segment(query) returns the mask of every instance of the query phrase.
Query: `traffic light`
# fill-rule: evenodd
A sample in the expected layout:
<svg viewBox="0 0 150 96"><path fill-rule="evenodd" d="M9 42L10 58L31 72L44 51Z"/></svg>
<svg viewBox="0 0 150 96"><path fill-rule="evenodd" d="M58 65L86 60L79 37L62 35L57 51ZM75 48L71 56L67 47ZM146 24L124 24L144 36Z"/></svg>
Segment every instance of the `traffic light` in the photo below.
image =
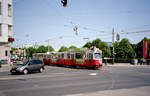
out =
<svg viewBox="0 0 150 96"><path fill-rule="evenodd" d="M61 2L65 8L67 5L67 0L61 0Z"/></svg>

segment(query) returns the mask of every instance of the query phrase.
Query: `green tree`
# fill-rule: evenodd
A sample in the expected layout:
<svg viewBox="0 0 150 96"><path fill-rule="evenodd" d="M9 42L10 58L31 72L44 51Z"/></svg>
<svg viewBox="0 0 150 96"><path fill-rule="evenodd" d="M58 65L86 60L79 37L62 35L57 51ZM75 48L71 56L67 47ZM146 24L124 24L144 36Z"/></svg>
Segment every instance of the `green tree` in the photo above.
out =
<svg viewBox="0 0 150 96"><path fill-rule="evenodd" d="M48 46L44 46L42 45L38 47L36 51L36 53L44 53L48 52ZM54 48L51 46L49 46L49 50L50 52L54 51Z"/></svg>
<svg viewBox="0 0 150 96"><path fill-rule="evenodd" d="M101 46L102 45L103 58L104 57L111 57L111 51L109 45L108 47L106 42L102 42Z"/></svg>
<svg viewBox="0 0 150 96"><path fill-rule="evenodd" d="M63 46L59 49L59 53L60 52L68 51L69 49L67 47Z"/></svg>
<svg viewBox="0 0 150 96"><path fill-rule="evenodd" d="M97 46L95 47L102 49L103 45L101 40L99 39L95 39L97 40L93 40L91 45L93 46Z"/></svg>
<svg viewBox="0 0 150 96"><path fill-rule="evenodd" d="M70 51L70 49L76 51L82 50L81 49L75 46L70 46L69 49Z"/></svg>
<svg viewBox="0 0 150 96"><path fill-rule="evenodd" d="M42 45L38 47L36 51L36 53L46 53L48 51L47 47L46 47Z"/></svg>
<svg viewBox="0 0 150 96"><path fill-rule="evenodd" d="M110 57L111 56L111 52L110 47L108 47L106 42L101 41L100 39L95 39L97 40L93 40L91 44L91 42L87 42L83 47L91 48L89 47L94 46L95 46L101 50L102 50L103 56L104 57Z"/></svg>
<svg viewBox="0 0 150 96"><path fill-rule="evenodd" d="M123 58L133 58L134 56L134 51L129 41L127 41L129 40L125 38L121 40L120 43L115 43L115 49L116 57Z"/></svg>
<svg viewBox="0 0 150 96"><path fill-rule="evenodd" d="M36 49L32 47L28 47L30 48L26 48L26 56L28 57L32 57L32 54L35 53L36 53Z"/></svg>
<svg viewBox="0 0 150 96"><path fill-rule="evenodd" d="M18 48L11 48L11 52L12 51L18 50Z"/></svg>
<svg viewBox="0 0 150 96"><path fill-rule="evenodd" d="M87 42L83 47L85 47L89 48L93 45L92 44L91 42Z"/></svg>
<svg viewBox="0 0 150 96"><path fill-rule="evenodd" d="M93 46L97 46L96 47L102 50L103 57L110 57L111 55L111 51L109 46L107 46L107 43L100 40L101 39L95 39L97 40L93 40L91 45Z"/></svg>
<svg viewBox="0 0 150 96"><path fill-rule="evenodd" d="M46 48L48 53L48 47L49 47L49 51L51 52L55 51L53 47L52 46L48 46Z"/></svg>
<svg viewBox="0 0 150 96"><path fill-rule="evenodd" d="M115 53L115 58L120 58L119 55L120 48L119 45L121 43L116 41L114 44L114 48L116 55Z"/></svg>

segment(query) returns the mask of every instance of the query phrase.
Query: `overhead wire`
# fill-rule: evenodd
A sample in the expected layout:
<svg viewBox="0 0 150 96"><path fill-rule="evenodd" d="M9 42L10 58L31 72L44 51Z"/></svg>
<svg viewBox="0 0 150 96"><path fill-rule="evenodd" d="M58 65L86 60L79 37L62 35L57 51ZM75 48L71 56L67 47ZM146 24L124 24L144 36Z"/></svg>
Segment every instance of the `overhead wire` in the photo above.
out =
<svg viewBox="0 0 150 96"><path fill-rule="evenodd" d="M142 30L140 31L127 32L122 32L119 34L128 34L141 33L146 33L150 32L150 30Z"/></svg>

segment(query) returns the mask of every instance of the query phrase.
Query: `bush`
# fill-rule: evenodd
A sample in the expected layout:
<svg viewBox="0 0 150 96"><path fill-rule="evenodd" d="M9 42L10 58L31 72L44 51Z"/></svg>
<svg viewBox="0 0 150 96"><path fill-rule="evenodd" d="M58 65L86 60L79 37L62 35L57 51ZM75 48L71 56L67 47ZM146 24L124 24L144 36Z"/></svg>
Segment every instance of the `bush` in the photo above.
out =
<svg viewBox="0 0 150 96"><path fill-rule="evenodd" d="M131 60L133 60L133 58L115 58L115 62L118 63L131 63Z"/></svg>

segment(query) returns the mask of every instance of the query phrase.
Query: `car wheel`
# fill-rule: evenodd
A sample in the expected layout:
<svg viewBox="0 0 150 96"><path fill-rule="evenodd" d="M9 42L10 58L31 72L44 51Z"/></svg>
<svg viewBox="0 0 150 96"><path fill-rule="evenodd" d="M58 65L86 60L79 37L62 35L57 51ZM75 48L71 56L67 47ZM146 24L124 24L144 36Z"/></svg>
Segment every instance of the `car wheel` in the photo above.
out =
<svg viewBox="0 0 150 96"><path fill-rule="evenodd" d="M43 68L40 68L39 72L42 73L43 72Z"/></svg>
<svg viewBox="0 0 150 96"><path fill-rule="evenodd" d="M14 71L13 73L11 69L10 72L10 74L13 75L14 73Z"/></svg>
<svg viewBox="0 0 150 96"><path fill-rule="evenodd" d="M24 69L23 72L24 74L28 74L28 70L26 69Z"/></svg>

